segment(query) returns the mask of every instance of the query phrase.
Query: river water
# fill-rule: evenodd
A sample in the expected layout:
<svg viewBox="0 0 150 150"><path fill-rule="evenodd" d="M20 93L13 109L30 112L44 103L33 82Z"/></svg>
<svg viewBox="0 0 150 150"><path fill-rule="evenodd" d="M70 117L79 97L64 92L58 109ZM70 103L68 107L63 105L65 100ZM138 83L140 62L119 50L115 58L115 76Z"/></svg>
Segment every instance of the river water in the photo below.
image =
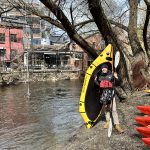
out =
<svg viewBox="0 0 150 150"><path fill-rule="evenodd" d="M83 123L82 119L78 112L78 107L80 94L82 85L82 81L78 80L71 81L65 80L67 81L45 82L30 83L29 88L30 96L27 95L28 88L28 84L22 84L15 86L6 87L0 88L0 150L5 150L9 149L14 150L51 150L55 149L55 145L60 143L65 143L70 137L76 133L78 129Z"/></svg>

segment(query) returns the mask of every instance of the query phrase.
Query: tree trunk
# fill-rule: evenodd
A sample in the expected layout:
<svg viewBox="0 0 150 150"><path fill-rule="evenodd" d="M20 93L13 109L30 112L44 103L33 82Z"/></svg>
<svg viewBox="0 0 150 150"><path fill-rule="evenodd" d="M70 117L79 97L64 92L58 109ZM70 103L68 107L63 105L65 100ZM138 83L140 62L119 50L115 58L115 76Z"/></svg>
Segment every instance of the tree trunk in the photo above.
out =
<svg viewBox="0 0 150 150"><path fill-rule="evenodd" d="M139 40L137 34L137 15L138 1L136 0L128 0L129 2L130 9L129 20L128 31L128 35L130 43L132 49L133 55L134 57L138 52L139 54L142 50L144 52L142 48Z"/></svg>
<svg viewBox="0 0 150 150"><path fill-rule="evenodd" d="M146 69L145 69L148 65L148 60L142 47L139 38L138 40L137 31L137 17L138 1L136 0L128 0L129 2L130 9L129 20L128 31L128 35L130 43L132 50L133 56L131 60L131 64L132 74L131 73L132 79L132 83L135 89L141 89L145 87L147 85L149 85L149 78L148 80L146 73L147 75Z"/></svg>
<svg viewBox="0 0 150 150"><path fill-rule="evenodd" d="M144 46L149 59L150 61L150 48L148 44L147 37L147 29L149 24L150 16L150 1L149 3L145 0L146 6L147 4L146 17L143 30L143 36Z"/></svg>
<svg viewBox="0 0 150 150"><path fill-rule="evenodd" d="M94 19L94 21L96 24L103 37L107 44L110 43L112 43L115 51L118 50L120 51L121 55L121 63L120 61L121 65L120 65L121 70L120 72L123 77L127 79L125 81L123 86L122 84L122 87L125 91L126 89L124 88L125 84L128 84L131 92L132 88L132 86L130 80L127 67L126 61L122 50L123 50L123 47L120 41L117 36L113 31L107 18L105 14L104 13L103 9L100 2L96 0L88 0L89 5L89 9Z"/></svg>
<svg viewBox="0 0 150 150"><path fill-rule="evenodd" d="M132 82L135 89L136 91L136 89L140 90L145 88L150 87L150 81L149 74L146 70L146 65L145 60L146 58L144 57L146 57L142 52L137 54L134 57L132 63L131 61L132 71L132 80L133 80Z"/></svg>
<svg viewBox="0 0 150 150"><path fill-rule="evenodd" d="M117 37L113 31L107 18L106 15L105 15L102 7L100 1L96 0L88 0L89 8L90 11L93 17L94 21L96 24L104 39L106 43L107 44L112 43L114 48L116 49L116 48L121 51L121 46L118 42L118 41Z"/></svg>

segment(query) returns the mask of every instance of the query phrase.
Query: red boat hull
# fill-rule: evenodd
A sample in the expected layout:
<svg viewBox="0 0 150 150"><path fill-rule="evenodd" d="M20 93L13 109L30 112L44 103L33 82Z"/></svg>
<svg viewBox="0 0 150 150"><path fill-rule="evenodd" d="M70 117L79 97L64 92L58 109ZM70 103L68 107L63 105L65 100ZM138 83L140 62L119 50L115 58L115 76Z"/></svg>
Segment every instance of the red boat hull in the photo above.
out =
<svg viewBox="0 0 150 150"><path fill-rule="evenodd" d="M146 127L137 127L136 130L141 134L146 137L150 137L150 128Z"/></svg>
<svg viewBox="0 0 150 150"><path fill-rule="evenodd" d="M150 138L142 138L143 142L150 147Z"/></svg>
<svg viewBox="0 0 150 150"><path fill-rule="evenodd" d="M150 115L150 106L137 106L137 109L141 111L142 113Z"/></svg>
<svg viewBox="0 0 150 150"><path fill-rule="evenodd" d="M147 117L137 117L135 118L136 122L144 126L146 126L150 125L150 116L145 116Z"/></svg>

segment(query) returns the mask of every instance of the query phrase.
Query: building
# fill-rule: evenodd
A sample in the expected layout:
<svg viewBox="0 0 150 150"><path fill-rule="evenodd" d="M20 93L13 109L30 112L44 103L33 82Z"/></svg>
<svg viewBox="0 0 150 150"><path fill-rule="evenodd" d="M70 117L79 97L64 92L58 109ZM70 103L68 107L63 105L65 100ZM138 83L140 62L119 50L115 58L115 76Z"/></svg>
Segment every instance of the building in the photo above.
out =
<svg viewBox="0 0 150 150"><path fill-rule="evenodd" d="M5 23L0 23L0 62L5 61L6 65L9 66L11 61L17 57L17 56L21 56L22 55L24 51L23 42L23 28L21 26L13 24Z"/></svg>
<svg viewBox="0 0 150 150"><path fill-rule="evenodd" d="M101 35L97 33L97 34L90 36L85 40L88 41L97 51L97 53L101 53L99 52L105 48L105 43ZM83 64L82 70L85 71L91 63L93 60L90 56L87 55L87 53L85 53L83 49L78 45L76 43L72 43L71 45L70 43L70 50L77 52L84 52L83 57L83 62L82 66ZM74 59L72 63L74 63L74 65L78 64L78 60L76 59Z"/></svg>
<svg viewBox="0 0 150 150"><path fill-rule="evenodd" d="M57 35L61 33L60 32L56 32L56 28L55 30L52 25L51 25L45 21L34 15L23 15L19 12L17 10L13 9L13 10L2 16L3 21L8 22L18 22L18 24L22 24L23 28L23 40L25 52L24 59L24 65L26 66L27 62L26 61L26 52L29 52L31 62L28 63L32 66L42 66L44 62L44 64L48 67L46 68L51 68L55 67L55 65L58 67L63 65L67 67L68 66L72 68L79 68L83 70L85 70L89 65L91 61L91 58L86 55L88 54L83 53L84 51L77 45L73 43L67 50L62 48L59 49L59 52L55 46L61 45L65 45L68 39L61 35ZM87 41L91 43L95 49L99 50L104 49L101 47L102 43L102 39L100 35L99 34L95 34L87 39ZM32 4L34 7L40 9L46 13L47 10L38 4ZM40 49L34 47L40 46ZM32 52L32 57L31 55Z"/></svg>
<svg viewBox="0 0 150 150"><path fill-rule="evenodd" d="M54 33L59 32L51 24L46 21L39 19L41 18L37 16L32 14L33 15L27 15L25 11L24 14L24 15L19 11L15 9L14 9L9 12L6 13L1 16L3 22L16 23L21 24L23 27L24 36L23 40L24 44L24 49L33 49L31 48L35 45L43 45L43 46L47 45L62 44L67 39L59 35ZM48 13L50 11L37 3L32 3L32 4L35 10L36 8L42 11L44 11L44 13Z"/></svg>
<svg viewBox="0 0 150 150"><path fill-rule="evenodd" d="M24 56L24 66L30 65L29 66L29 68L34 69L41 69L58 70L58 69L63 70L83 70L83 52L81 51L74 51L68 50L70 49L65 46L61 45L50 45L48 46L42 47L44 46L32 47L35 49L27 54L27 51L25 51ZM27 59L28 56L29 62Z"/></svg>

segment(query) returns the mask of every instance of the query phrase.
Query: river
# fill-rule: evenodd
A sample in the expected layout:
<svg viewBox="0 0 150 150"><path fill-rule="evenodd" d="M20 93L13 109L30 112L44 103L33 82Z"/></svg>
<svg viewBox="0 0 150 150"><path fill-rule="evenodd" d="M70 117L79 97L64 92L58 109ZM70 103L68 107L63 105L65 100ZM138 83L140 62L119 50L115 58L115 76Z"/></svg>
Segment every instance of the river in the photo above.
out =
<svg viewBox="0 0 150 150"><path fill-rule="evenodd" d="M65 143L71 136L75 134L78 129L83 123L81 116L79 115L78 108L80 94L82 85L82 81L78 80L74 80L70 81L66 80L65 81L47 82L37 82L29 84L29 88L30 96L27 95L28 88L28 84L20 84L16 86L12 86L0 88L0 150L6 149L17 150L51 150L55 149L55 145L60 143Z"/></svg>

